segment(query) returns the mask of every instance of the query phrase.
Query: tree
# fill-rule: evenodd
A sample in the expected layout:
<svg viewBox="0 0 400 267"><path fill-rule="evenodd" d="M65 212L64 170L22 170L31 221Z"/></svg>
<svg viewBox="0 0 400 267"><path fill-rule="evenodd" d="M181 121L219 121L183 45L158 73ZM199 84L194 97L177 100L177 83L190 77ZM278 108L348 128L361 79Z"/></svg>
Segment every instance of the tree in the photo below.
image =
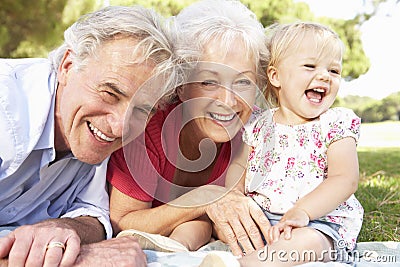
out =
<svg viewBox="0 0 400 267"><path fill-rule="evenodd" d="M1 38L0 56L19 56L17 51L20 44L26 45L26 43L38 43L39 40L44 43L50 43L54 41L54 32L57 31L58 25L58 21L60 21L62 16L62 11L66 3L66 0L39 0L35 1L7 0L0 1L0 40ZM41 46L36 49L40 51L43 47Z"/></svg>
<svg viewBox="0 0 400 267"><path fill-rule="evenodd" d="M148 8L153 8L158 12L163 15L167 17L177 15L181 9L196 1L194 0L111 0L110 3L112 5L129 5L138 4Z"/></svg>
<svg viewBox="0 0 400 267"><path fill-rule="evenodd" d="M62 40L63 32L72 22L69 16L75 15L73 19L77 19L82 14L94 10L95 6L96 0L75 1L73 0L37 0L33 1L19 0L2 0L0 3L0 57L20 57L45 56L53 48L59 45ZM64 13L66 8L68 12L68 6L70 12ZM75 13L70 11L75 9Z"/></svg>
<svg viewBox="0 0 400 267"><path fill-rule="evenodd" d="M369 97L354 96L350 95L343 98L338 97L335 101L334 106L340 106L349 108L353 110L357 115L361 117L363 122L379 122L387 120L400 120L400 92L392 94L381 100L377 100Z"/></svg>
<svg viewBox="0 0 400 267"><path fill-rule="evenodd" d="M113 5L126 5L139 4L147 7L151 7L165 16L176 15L182 8L197 0L110 0L106 1L98 0L87 0L83 1L69 0L37 0L33 1L19 0L1 0L0 5L0 57L25 57L44 56L52 49L62 42L62 34L64 30L83 14L98 9L105 3ZM332 27L341 37L347 48L344 60L343 76L349 80L356 78L367 71L369 67L369 62L363 50L360 35L359 26L375 13L361 14L352 20L337 20L326 18L316 18L305 3L292 0L240 0L255 13L264 26L268 26L276 22L290 22L296 20L305 20L318 21ZM376 8L383 0L368 0L373 2Z"/></svg>
<svg viewBox="0 0 400 267"><path fill-rule="evenodd" d="M379 110L383 115L382 121L383 120L399 120L400 110L400 91L396 93L392 94L382 100L381 103Z"/></svg>

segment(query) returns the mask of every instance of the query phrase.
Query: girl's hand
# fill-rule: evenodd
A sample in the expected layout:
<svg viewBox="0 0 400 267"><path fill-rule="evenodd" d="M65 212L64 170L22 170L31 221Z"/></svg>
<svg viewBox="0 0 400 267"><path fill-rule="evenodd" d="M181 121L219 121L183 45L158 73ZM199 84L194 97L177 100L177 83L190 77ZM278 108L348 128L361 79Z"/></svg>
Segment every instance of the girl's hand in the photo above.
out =
<svg viewBox="0 0 400 267"><path fill-rule="evenodd" d="M283 233L285 239L291 239L291 232L293 228L304 227L308 225L310 220L309 216L305 210L299 208L293 207L292 209L288 210L277 224L273 226L268 230L268 234L266 238L267 244L271 244L279 240L280 235Z"/></svg>

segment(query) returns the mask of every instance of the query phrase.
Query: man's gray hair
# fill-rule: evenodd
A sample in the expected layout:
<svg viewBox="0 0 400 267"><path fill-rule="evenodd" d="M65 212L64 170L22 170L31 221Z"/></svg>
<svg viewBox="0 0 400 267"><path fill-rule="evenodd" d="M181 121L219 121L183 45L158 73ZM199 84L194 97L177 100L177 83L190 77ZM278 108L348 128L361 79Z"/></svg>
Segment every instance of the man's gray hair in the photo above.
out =
<svg viewBox="0 0 400 267"><path fill-rule="evenodd" d="M137 40L138 44L132 48L132 53L137 52L138 58L133 63L140 63L150 59L157 65L152 74L158 74L164 72L172 73L174 62L174 50L173 46L174 42L173 36L162 17L152 9L148 9L138 5L133 6L110 6L94 12L84 15L64 32L64 42L61 46L50 53L49 58L52 63L54 69L57 70L64 54L69 48L72 52L72 59L76 70L85 67L86 59L96 55L96 51L103 43L113 40L117 37L131 37ZM169 75L164 75L168 80L165 81L165 86L174 82L174 78Z"/></svg>

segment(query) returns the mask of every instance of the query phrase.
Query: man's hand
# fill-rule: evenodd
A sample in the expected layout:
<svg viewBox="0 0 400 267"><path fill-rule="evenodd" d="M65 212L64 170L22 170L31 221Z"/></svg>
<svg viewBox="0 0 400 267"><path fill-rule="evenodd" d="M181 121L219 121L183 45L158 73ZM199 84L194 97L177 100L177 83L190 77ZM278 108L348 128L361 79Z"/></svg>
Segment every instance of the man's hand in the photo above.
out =
<svg viewBox="0 0 400 267"><path fill-rule="evenodd" d="M73 230L64 229L59 228L53 220L42 222L36 225L21 226L6 236L0 239L0 266L86 266L104 266L106 262L108 266L124 266L143 267L147 266L146 257L144 253L135 239L131 237L125 237L116 239L112 239L80 246L80 239ZM50 242L59 242L65 245L65 251L59 246L47 247Z"/></svg>
<svg viewBox="0 0 400 267"><path fill-rule="evenodd" d="M86 245L82 245L81 250L77 260L73 266L80 266L84 267L89 266L116 266L146 267L147 265L146 256L135 239L135 238L128 236L116 238Z"/></svg>
<svg viewBox="0 0 400 267"><path fill-rule="evenodd" d="M225 196L216 202L208 206L206 210L208 217L214 222L217 233L220 239L227 243L230 247L234 255L243 255L244 251L247 255L256 249L260 249L264 247L260 232L265 236L270 228L270 224L267 218L261 209L251 198L246 196L242 193L234 189Z"/></svg>
<svg viewBox="0 0 400 267"><path fill-rule="evenodd" d="M8 265L13 267L26 266L72 266L76 259L79 253L81 240L76 231L66 225L60 220L49 220L33 225L27 225L19 227L5 237L0 238L0 259L8 257ZM65 245L65 251L61 246L47 247L52 242L56 242Z"/></svg>

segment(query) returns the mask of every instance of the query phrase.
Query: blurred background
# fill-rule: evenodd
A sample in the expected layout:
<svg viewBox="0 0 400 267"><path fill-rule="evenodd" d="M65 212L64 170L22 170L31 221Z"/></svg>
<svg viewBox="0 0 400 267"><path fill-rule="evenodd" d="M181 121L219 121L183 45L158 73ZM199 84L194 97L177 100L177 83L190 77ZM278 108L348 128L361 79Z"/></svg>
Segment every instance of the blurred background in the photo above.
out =
<svg viewBox="0 0 400 267"><path fill-rule="evenodd" d="M400 80L395 73L400 60L400 41L396 36L400 29L400 0L250 0L242 0L250 9L254 11L263 25L267 26L275 22L288 22L296 20L304 20L317 21L329 25L339 34L346 45L347 49L344 61L343 81L340 92L335 105L345 106L351 108L366 122L399 121L400 113ZM0 0L0 57L46 57L49 51L61 44L63 37L63 31L83 14L108 5L127 5L138 4L153 8L165 16L175 15L184 7L196 0L37 0L33 1L23 0Z"/></svg>

